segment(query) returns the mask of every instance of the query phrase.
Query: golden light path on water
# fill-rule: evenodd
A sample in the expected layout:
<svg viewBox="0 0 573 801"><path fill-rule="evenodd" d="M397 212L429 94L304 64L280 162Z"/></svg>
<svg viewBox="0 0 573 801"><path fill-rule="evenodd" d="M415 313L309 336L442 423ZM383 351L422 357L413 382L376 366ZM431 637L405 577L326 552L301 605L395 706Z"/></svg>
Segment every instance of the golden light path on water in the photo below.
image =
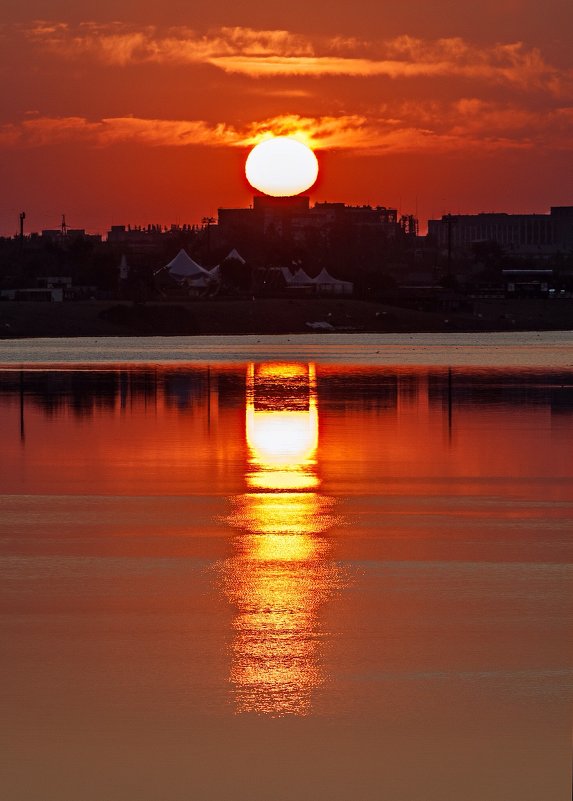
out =
<svg viewBox="0 0 573 801"><path fill-rule="evenodd" d="M324 679L321 667L319 609L339 581L338 570L327 562L327 543L321 535L336 522L331 512L332 501L318 492L320 482L317 472L318 414L314 365L276 364L248 366L245 423L248 452L247 491L234 500L234 510L228 521L245 532L235 540L236 553L225 565L225 590L237 611L234 623L230 676L236 711L276 715L294 714L303 715L310 711L313 692Z"/></svg>

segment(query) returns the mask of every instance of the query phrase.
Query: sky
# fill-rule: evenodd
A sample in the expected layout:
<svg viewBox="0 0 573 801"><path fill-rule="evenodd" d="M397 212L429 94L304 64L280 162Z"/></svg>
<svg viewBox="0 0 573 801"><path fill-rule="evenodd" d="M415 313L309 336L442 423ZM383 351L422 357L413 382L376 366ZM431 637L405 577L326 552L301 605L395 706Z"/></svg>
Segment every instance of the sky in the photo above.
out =
<svg viewBox="0 0 573 801"><path fill-rule="evenodd" d="M244 177L244 162L252 146L269 134L297 136L316 150L321 170L310 200L391 206L419 217L422 231L427 220L448 213L491 211L547 213L551 205L573 205L573 4L568 0L482 0L478 3L417 0L402 5L384 0L361 2L291 0L288 4L250 0L217 2L104 0L80 3L67 0L4 0L0 37L0 234L11 235L19 228L19 212L26 211L26 231L57 227L65 213L68 227L103 233L113 224L196 224L222 207L248 206L253 195Z"/></svg>

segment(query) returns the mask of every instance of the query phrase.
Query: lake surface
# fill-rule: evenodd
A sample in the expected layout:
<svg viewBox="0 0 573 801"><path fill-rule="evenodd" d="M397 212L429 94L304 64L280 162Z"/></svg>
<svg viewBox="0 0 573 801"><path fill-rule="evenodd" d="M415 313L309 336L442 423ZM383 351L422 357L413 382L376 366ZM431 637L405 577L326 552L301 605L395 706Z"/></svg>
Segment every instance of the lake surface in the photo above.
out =
<svg viewBox="0 0 573 801"><path fill-rule="evenodd" d="M572 679L573 381L571 334L469 337L260 337L101 341L43 340L0 343L0 479L2 758L0 794L10 801L299 801L569 801L571 788Z"/></svg>

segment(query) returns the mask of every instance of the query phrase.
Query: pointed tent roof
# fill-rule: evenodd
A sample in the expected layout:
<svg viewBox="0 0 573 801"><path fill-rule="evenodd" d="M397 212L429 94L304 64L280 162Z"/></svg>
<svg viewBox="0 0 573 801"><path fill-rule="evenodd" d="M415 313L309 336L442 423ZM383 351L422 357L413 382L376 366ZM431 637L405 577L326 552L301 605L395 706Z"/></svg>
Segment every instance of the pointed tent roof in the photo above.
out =
<svg viewBox="0 0 573 801"><path fill-rule="evenodd" d="M298 282L307 283L312 280L305 271L301 267L294 273L294 279Z"/></svg>
<svg viewBox="0 0 573 801"><path fill-rule="evenodd" d="M174 259L166 265L166 268L173 277L181 279L195 280L207 277L211 274L191 258L184 249L181 249Z"/></svg>
<svg viewBox="0 0 573 801"><path fill-rule="evenodd" d="M306 273L301 267L293 274L290 284L302 286L311 285L313 281Z"/></svg>
<svg viewBox="0 0 573 801"><path fill-rule="evenodd" d="M293 275L287 267L282 267L281 271L287 285L292 286L311 286L314 282L314 280L310 278L302 268L298 268Z"/></svg>
<svg viewBox="0 0 573 801"><path fill-rule="evenodd" d="M349 287L353 286L352 282L334 278L333 276L329 274L325 267L321 271L314 279L310 279L316 284L327 285L340 285Z"/></svg>
<svg viewBox="0 0 573 801"><path fill-rule="evenodd" d="M238 261L242 264L246 264L246 261L239 253L234 247L228 254L222 262L233 259Z"/></svg>

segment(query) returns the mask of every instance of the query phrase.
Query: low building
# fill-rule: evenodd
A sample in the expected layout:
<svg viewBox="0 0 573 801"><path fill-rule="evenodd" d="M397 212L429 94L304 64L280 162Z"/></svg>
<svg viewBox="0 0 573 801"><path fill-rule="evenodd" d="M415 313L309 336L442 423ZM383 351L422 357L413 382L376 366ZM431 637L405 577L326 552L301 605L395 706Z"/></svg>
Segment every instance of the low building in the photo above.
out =
<svg viewBox="0 0 573 801"><path fill-rule="evenodd" d="M64 290L61 288L15 288L13 289L4 289L0 291L0 296L3 300L14 301L27 301L62 302L64 299Z"/></svg>
<svg viewBox="0 0 573 801"><path fill-rule="evenodd" d="M145 226L113 225L107 233L105 246L119 255L124 255L129 259L130 267L150 266L157 258L162 258L171 250L189 246L196 238L198 231L196 227L189 225L179 225L173 224L169 227L158 225Z"/></svg>
<svg viewBox="0 0 573 801"><path fill-rule="evenodd" d="M559 252L567 252L573 250L573 206L551 207L549 214L478 213L474 215L446 214L439 220L428 220L428 236L433 239L441 250L461 251L468 250L479 243L494 243L508 253L525 257L549 257Z"/></svg>
<svg viewBox="0 0 573 801"><path fill-rule="evenodd" d="M53 276L37 277L37 287L49 289L56 289L71 290L73 281L71 276L67 275L62 275L58 276Z"/></svg>
<svg viewBox="0 0 573 801"><path fill-rule="evenodd" d="M41 239L43 242L48 241L54 244L61 245L70 244L79 240L95 243L100 243L102 240L101 234L90 234L86 233L85 229L74 229L68 228L64 230L59 229L43 229L41 232Z"/></svg>
<svg viewBox="0 0 573 801"><path fill-rule="evenodd" d="M553 275L554 271L551 269L525 269L504 269L502 272L504 287L507 297L547 297L552 287Z"/></svg>

